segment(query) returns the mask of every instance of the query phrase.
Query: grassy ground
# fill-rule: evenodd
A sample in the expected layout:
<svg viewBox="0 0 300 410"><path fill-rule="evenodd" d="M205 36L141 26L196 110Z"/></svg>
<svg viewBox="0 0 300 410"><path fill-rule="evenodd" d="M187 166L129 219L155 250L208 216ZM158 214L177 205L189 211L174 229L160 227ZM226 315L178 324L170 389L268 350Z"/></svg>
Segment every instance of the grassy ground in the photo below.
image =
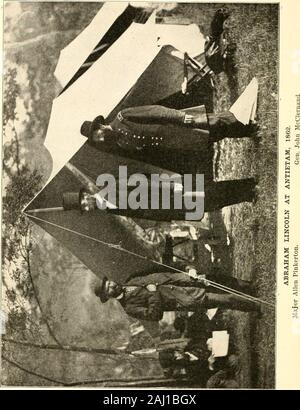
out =
<svg viewBox="0 0 300 410"><path fill-rule="evenodd" d="M232 258L234 276L254 280L257 296L272 303L275 298L276 268L276 205L277 175L277 47L278 12L276 5L267 5L231 4L226 6L232 14L225 24L230 41L236 43L235 66L217 77L215 112L227 110L254 76L259 80L258 120L260 127L259 135L261 138L259 143L249 139L223 141L215 147L217 153L216 178L220 180L253 176L259 176L258 199L255 204L241 204L223 210L223 219L231 239L230 251ZM231 312L226 317L232 326L237 349L242 362L242 371L240 377L240 387L248 387L273 388L275 377L275 311L266 308L262 318L258 320L245 313ZM180 5L175 12L184 15L200 25L205 33L208 33L209 24L214 12L221 4L201 5L201 9L195 5Z"/></svg>
<svg viewBox="0 0 300 410"><path fill-rule="evenodd" d="M252 141L227 141L221 144L219 148L221 152L218 169L220 178L245 177L249 175L255 175L259 177L258 200L255 206L246 204L232 208L231 217L231 235L234 241L233 255L234 273L238 276L255 281L257 295L263 299L270 302L274 301L276 274L276 195L277 153L277 17L277 10L268 6L247 6L243 13L237 14L234 9L228 25L230 38L237 43L236 64L236 73L229 80L229 84L237 86L232 92L226 92L222 85L218 90L234 100L236 93L240 93L254 75L258 78L259 84L258 119L260 127L261 142L257 145ZM251 366L244 366L245 371L241 374L241 385L252 385L253 387L270 388L274 387L275 365L275 318L274 311L265 308L264 316L259 321L249 318L249 327L245 325L243 318L244 314L236 314L237 324L236 330L241 342L239 346L241 358ZM226 102L217 104L217 109L224 109Z"/></svg>

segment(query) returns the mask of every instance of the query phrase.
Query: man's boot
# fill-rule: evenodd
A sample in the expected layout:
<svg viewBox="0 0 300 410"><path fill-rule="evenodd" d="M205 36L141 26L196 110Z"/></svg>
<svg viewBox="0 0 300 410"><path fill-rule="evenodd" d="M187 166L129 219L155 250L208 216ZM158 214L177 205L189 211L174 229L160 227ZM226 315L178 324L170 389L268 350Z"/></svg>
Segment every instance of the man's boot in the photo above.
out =
<svg viewBox="0 0 300 410"><path fill-rule="evenodd" d="M211 182L205 186L205 212L211 212L222 208L228 206L243 202L252 202L255 197L255 192L256 180L253 178L245 178L247 179L233 180L224 181L216 182Z"/></svg>
<svg viewBox="0 0 300 410"><path fill-rule="evenodd" d="M215 293L207 292L203 301L202 306L206 308L215 308L217 307L225 309L230 309L242 311L247 312L257 312L259 319L261 315L261 306L259 302L245 298L235 294L231 293Z"/></svg>
<svg viewBox="0 0 300 410"><path fill-rule="evenodd" d="M251 137L255 136L258 130L258 124L251 122L246 125L237 120L237 118L229 111L218 114L207 113L208 122L209 126L210 136L213 141L218 141L224 138L234 138Z"/></svg>

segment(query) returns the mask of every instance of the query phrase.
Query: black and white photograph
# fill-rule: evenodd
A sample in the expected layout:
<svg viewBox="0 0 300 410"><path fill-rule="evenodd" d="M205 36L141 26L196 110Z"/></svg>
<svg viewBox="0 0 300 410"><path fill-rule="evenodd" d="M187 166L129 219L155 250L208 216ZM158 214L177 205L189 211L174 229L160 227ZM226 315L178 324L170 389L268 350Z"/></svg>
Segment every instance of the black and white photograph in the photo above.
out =
<svg viewBox="0 0 300 410"><path fill-rule="evenodd" d="M183 3L167 2L5 1L3 8L3 53L2 220L1 383L3 387L111 388L276 389L276 331L278 178L280 23L280 3L200 2Z"/></svg>

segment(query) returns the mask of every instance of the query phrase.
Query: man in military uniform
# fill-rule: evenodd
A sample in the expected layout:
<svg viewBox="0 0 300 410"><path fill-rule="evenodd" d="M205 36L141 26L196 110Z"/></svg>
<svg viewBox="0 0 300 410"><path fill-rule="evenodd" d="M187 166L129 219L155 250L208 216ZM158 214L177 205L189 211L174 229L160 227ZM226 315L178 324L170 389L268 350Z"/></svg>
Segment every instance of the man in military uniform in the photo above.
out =
<svg viewBox="0 0 300 410"><path fill-rule="evenodd" d="M161 320L165 311L197 311L203 308L213 308L218 307L222 308L235 309L243 311L253 311L260 312L260 304L254 301L242 298L235 294L223 292L213 287L206 281L210 279L210 275L206 275L205 279L192 278L188 274L177 272L161 272L129 279L123 286L105 277L101 285L94 291L103 304L110 298L114 298L118 300L128 315L141 320L157 321ZM251 294L251 287L249 282L240 280L227 275L218 275L218 283L222 283L226 286Z"/></svg>
<svg viewBox="0 0 300 410"><path fill-rule="evenodd" d="M160 150L159 149L186 151L207 151L210 144L226 137L235 138L247 137L252 136L256 129L256 125L252 123L245 125L237 120L235 116L229 111L218 114L206 113L205 106L194 107L183 110L178 110L158 105L152 105L148 106L132 107L121 110L113 121L109 124L105 124L105 119L101 116L96 117L93 121L85 121L81 127L81 134L88 138L90 144L101 149L101 143L106 142L115 144L124 149L130 151L142 151L145 149Z"/></svg>
<svg viewBox="0 0 300 410"><path fill-rule="evenodd" d="M251 136L255 130L255 124L245 125L238 121L230 111L218 114L207 114L204 106L183 110L176 110L157 105L128 108L120 111L117 116L110 124L106 124L102 116L97 116L93 122L86 121L82 124L81 133L89 139L90 144L101 150L103 143L108 143L119 147L129 153L136 152L136 159L145 150L154 153L162 149L166 151L178 151L182 153L186 151L196 151L203 154L208 151L213 141L218 141L225 137L237 138ZM209 180L205 182L205 212L216 210L226 206L255 199L255 181L252 177L246 179L216 182ZM168 217L157 218L152 216L139 216L144 218L165 220L182 219L182 215L174 216L169 215Z"/></svg>

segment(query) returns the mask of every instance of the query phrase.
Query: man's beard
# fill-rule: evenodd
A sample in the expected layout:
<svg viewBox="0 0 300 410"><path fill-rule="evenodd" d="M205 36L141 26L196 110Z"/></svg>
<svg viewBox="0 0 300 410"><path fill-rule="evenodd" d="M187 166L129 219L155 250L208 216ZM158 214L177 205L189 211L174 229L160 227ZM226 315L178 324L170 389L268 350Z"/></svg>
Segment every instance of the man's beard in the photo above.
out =
<svg viewBox="0 0 300 410"><path fill-rule="evenodd" d="M98 140L94 141L93 139L92 143L95 147L99 146L100 147L104 144L106 145L114 143L116 138L116 132L108 128L100 128L101 130L101 136L103 139L103 141Z"/></svg>
<svg viewBox="0 0 300 410"><path fill-rule="evenodd" d="M115 298L116 297L117 297L121 294L123 290L121 285L117 284L115 284L113 288L113 289L110 290L110 296Z"/></svg>

